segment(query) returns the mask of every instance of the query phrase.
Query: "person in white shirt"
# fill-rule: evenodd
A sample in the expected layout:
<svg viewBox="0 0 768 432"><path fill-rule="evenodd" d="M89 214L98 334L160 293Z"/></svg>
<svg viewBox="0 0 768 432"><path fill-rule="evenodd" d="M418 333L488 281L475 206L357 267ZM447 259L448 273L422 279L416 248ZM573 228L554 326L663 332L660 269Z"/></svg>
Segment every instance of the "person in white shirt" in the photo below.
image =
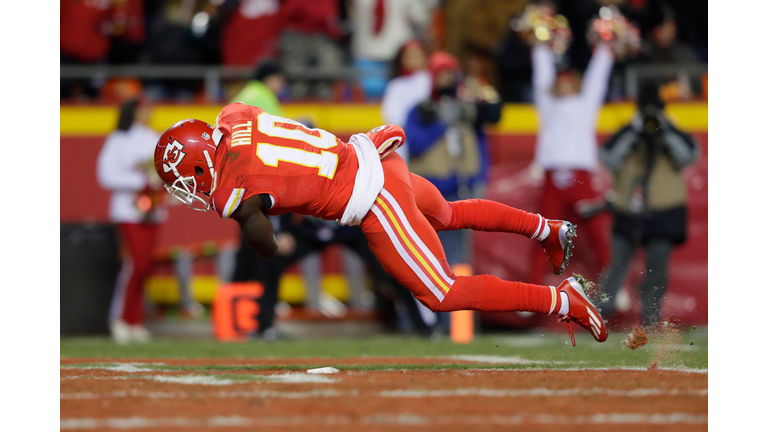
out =
<svg viewBox="0 0 768 432"><path fill-rule="evenodd" d="M604 213L588 217L586 211L592 204L602 200L602 195L593 177L599 166L596 124L607 90L614 60L611 48L603 43L598 43L582 80L577 72L569 71L557 73L554 50L546 44L537 44L532 50L533 84L534 98L539 124L535 156L535 163L545 170L545 180L539 212L554 218L568 220L578 225L579 240L588 244L584 249L592 252L581 257L591 258L588 268L578 270L590 280L597 280L598 273L608 265L610 258L609 236L610 228L610 216ZM546 263L534 262L532 266L531 283L542 283Z"/></svg>
<svg viewBox="0 0 768 432"><path fill-rule="evenodd" d="M427 68L427 52L425 46L419 41L415 39L405 43L398 52L393 63L393 78L388 82L382 101L381 112L385 123L404 127L408 114L416 105L430 96L433 81ZM396 150L407 163L409 155L407 137L406 142Z"/></svg>
<svg viewBox="0 0 768 432"><path fill-rule="evenodd" d="M117 129L108 136L100 152L97 163L97 176L99 184L112 192L109 207L110 221L116 225L122 242L127 246L113 296L110 312L110 329L114 340L119 343L142 342L149 340L150 334L143 324L144 284L150 272L152 251L157 240L160 224L168 217L164 199L167 194L161 193L162 183L154 168L153 155L160 134L149 127L150 107L136 98L121 104Z"/></svg>
<svg viewBox="0 0 768 432"><path fill-rule="evenodd" d="M429 25L432 11L436 5L436 0L351 0L350 5L350 14L353 23L352 42L352 49L355 65L360 75L360 83L367 97L374 99L381 97L386 87L389 63L393 60L401 46L410 39L422 36Z"/></svg>

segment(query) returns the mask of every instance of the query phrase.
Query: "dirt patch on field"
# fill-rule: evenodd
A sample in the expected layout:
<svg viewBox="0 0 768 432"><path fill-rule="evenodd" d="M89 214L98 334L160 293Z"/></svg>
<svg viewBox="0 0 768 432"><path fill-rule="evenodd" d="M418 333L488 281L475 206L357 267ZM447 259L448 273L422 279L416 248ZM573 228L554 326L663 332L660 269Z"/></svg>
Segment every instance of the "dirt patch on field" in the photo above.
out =
<svg viewBox="0 0 768 432"><path fill-rule="evenodd" d="M241 430L324 430L345 431L408 428L446 432L480 429L561 430L565 427L594 430L673 430L680 431L707 430L707 374L662 370L452 370L404 370L395 368L398 364L457 363L451 359L364 357L360 358L254 359L231 360L223 359L66 359L61 361L61 426L63 430ZM320 376L307 374L302 370L287 370L277 366L325 364L339 368L340 373ZM393 369L372 371L344 369L344 365L379 364L393 365ZM197 370L172 370L174 366L195 366ZM210 370L204 366L226 366L228 370ZM247 368L254 365L276 367L257 370ZM140 363L153 365L151 369L144 368Z"/></svg>

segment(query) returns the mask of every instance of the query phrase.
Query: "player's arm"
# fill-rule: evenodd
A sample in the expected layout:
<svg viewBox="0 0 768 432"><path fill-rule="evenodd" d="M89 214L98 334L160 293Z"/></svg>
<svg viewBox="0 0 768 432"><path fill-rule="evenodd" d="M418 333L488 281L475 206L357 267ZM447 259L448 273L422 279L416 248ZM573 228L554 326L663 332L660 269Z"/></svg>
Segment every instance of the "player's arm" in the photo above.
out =
<svg viewBox="0 0 768 432"><path fill-rule="evenodd" d="M274 256L277 250L278 246L275 236L273 227L268 217L264 214L265 208L264 204L258 194L241 203L236 210L232 213L231 218L235 220L239 223L242 236L246 244L258 255L263 258L270 258Z"/></svg>

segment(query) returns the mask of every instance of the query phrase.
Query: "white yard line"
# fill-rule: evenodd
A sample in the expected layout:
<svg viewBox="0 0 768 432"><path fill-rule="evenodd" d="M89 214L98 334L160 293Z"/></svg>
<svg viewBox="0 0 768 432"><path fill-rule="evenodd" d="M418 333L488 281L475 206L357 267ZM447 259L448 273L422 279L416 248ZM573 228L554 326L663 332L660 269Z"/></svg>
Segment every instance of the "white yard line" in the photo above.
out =
<svg viewBox="0 0 768 432"><path fill-rule="evenodd" d="M69 365L65 364L60 366L60 369L79 370L103 370L128 373L139 373L151 371L152 372L177 372L177 370L161 370L146 366L164 366L164 363L107 363L105 364L87 366Z"/></svg>
<svg viewBox="0 0 768 432"><path fill-rule="evenodd" d="M303 373L289 373L285 374L280 374L261 376L259 377L272 382L291 383L331 383L338 382L340 379L332 378L327 376Z"/></svg>
<svg viewBox="0 0 768 432"><path fill-rule="evenodd" d="M208 392L204 393L200 392L148 392L136 390L119 391L104 393L68 393L60 394L60 399L65 400L90 399L115 398L127 398L131 397L155 399L174 399L197 398L248 398L297 399L331 397L355 397L359 395L359 391L316 390L295 392L273 391L266 390L262 391L228 391Z"/></svg>
<svg viewBox="0 0 768 432"><path fill-rule="evenodd" d="M192 374L174 375L153 375L102 377L85 377L81 376L67 377L60 378L60 380L81 379L107 379L114 380L137 379L144 379L167 383L197 385L210 385L221 386L237 384L250 383L261 381L284 383L334 383L340 380L322 375L316 375L300 373L287 373L285 374L259 375L251 375L253 379L243 379L229 378L229 374L211 375Z"/></svg>
<svg viewBox="0 0 768 432"><path fill-rule="evenodd" d="M237 416L201 418L151 418L139 417L96 419L88 418L79 418L61 419L60 428L64 430L77 429L101 429L105 428L132 429L171 427L238 427L306 425L415 425L470 424L479 425L560 424L564 425L583 424L654 424L658 425L677 424L706 424L709 416L684 413L658 413L650 414L628 413L611 413L575 416L557 415L510 415L506 416L492 415L488 416L470 415L427 416L405 413L396 415L388 414L378 414L364 417L334 416L310 416L268 417L248 418Z"/></svg>
<svg viewBox="0 0 768 432"><path fill-rule="evenodd" d="M301 373L288 373L284 374L260 375L251 375L253 379L230 379L227 374L217 375L197 375L191 374L174 376L160 375L145 377L154 381L183 384L226 385L249 383L257 381L264 381L284 383L334 383L340 380L326 376Z"/></svg>
<svg viewBox="0 0 768 432"><path fill-rule="evenodd" d="M154 381L169 383L182 384L216 385L217 386L231 385L237 382L249 382L244 380L239 381L223 378L217 378L216 376L208 375L187 375L171 376L155 375L155 376L146 377Z"/></svg>
<svg viewBox="0 0 768 432"><path fill-rule="evenodd" d="M557 361L542 361L525 359L519 356L504 356L482 355L455 355L453 356L442 357L448 359L480 363L501 364L561 364L567 362Z"/></svg>
<svg viewBox="0 0 768 432"><path fill-rule="evenodd" d="M152 399L191 398L262 398L285 399L340 397L356 397L361 396L391 398L432 398L455 397L533 397L537 396L554 397L562 397L604 395L618 397L701 396L708 396L708 389L671 389L645 388L629 390L620 390L601 388L586 389L582 388L558 389L537 388L529 389L499 389L477 388L465 388L449 390L425 390L399 389L374 392L318 390L291 392L275 391L234 391L204 392L147 392L136 390L99 393L60 393L60 400L116 398L148 398Z"/></svg>
<svg viewBox="0 0 768 432"><path fill-rule="evenodd" d="M443 397L464 397L471 396L494 397L533 397L537 396L558 397L604 395L622 397L672 396L708 396L708 389L702 389L691 390L650 388L627 390L619 390L599 388L585 389L580 388L560 389L535 388L531 389L500 389L469 388L465 389L443 390L415 390L411 389L383 391L378 394L382 397L424 398Z"/></svg>

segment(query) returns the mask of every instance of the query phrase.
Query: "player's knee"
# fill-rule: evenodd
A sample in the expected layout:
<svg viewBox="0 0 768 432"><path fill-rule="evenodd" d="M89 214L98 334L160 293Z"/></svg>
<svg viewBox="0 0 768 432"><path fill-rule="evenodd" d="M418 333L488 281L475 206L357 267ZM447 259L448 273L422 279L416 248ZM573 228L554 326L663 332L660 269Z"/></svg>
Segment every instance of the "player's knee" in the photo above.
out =
<svg viewBox="0 0 768 432"><path fill-rule="evenodd" d="M467 305L463 304L459 304L453 300L445 301L445 300L439 304L437 310L434 312L451 312L455 311L468 309Z"/></svg>
<svg viewBox="0 0 768 432"><path fill-rule="evenodd" d="M455 286L450 292L446 293L445 297L438 306L438 312L450 312L462 310L476 310L478 305L477 302L473 301L466 293L462 291L460 287Z"/></svg>
<svg viewBox="0 0 768 432"><path fill-rule="evenodd" d="M420 296L416 296L416 299L423 305L433 312L438 312L440 308L441 302L436 298L434 296L430 297Z"/></svg>

